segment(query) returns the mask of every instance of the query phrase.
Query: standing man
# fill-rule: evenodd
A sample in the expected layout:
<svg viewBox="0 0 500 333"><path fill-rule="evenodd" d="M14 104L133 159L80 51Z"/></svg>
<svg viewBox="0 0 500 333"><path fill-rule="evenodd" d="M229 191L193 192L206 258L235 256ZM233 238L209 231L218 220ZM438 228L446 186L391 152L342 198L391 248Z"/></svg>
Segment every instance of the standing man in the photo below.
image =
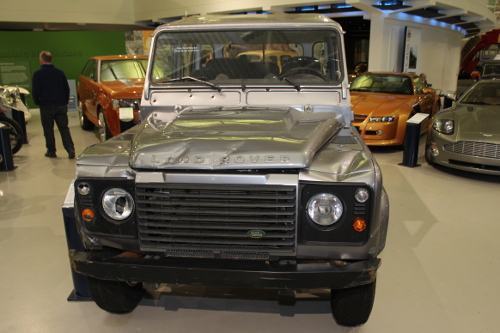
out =
<svg viewBox="0 0 500 333"><path fill-rule="evenodd" d="M75 150L74 146L68 125L68 121L69 85L63 71L55 67L52 63L52 56L50 52L46 51L41 51L39 58L41 67L34 72L32 83L32 94L35 104L39 105L42 125L47 149L45 157L56 158L56 147L54 133L54 122L56 123L61 135L63 145L68 154L69 159L75 159Z"/></svg>

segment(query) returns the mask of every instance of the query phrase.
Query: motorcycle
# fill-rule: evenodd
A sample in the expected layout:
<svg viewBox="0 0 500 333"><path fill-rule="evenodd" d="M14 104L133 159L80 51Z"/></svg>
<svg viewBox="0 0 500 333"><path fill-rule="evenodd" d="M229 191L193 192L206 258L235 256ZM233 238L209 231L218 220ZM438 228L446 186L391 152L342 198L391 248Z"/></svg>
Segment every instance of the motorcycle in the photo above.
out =
<svg viewBox="0 0 500 333"><path fill-rule="evenodd" d="M25 122L32 116L26 107L25 96L29 94L28 90L23 88L6 86L0 86L0 123L4 125L4 127L8 129L10 139L12 154L17 153L21 148L24 142L24 133L23 129L17 121L13 119L13 110L22 111L25 117Z"/></svg>

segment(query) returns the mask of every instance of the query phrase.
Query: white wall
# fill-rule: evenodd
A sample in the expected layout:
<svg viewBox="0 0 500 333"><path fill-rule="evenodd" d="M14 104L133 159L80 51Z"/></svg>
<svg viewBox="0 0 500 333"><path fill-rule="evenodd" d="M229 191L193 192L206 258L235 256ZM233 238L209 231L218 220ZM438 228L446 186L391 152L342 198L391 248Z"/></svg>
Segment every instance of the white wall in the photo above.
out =
<svg viewBox="0 0 500 333"><path fill-rule="evenodd" d="M420 39L420 44L417 55L418 59L416 73L419 74L423 72L427 74L428 82L432 84L435 89L442 89L443 93L453 92L456 90L460 60L461 43L463 36L460 32L450 30L426 25L421 25L383 17L375 18L372 17L371 28L369 70L372 71L402 71L405 37L405 28L406 26L420 29L421 34Z"/></svg>

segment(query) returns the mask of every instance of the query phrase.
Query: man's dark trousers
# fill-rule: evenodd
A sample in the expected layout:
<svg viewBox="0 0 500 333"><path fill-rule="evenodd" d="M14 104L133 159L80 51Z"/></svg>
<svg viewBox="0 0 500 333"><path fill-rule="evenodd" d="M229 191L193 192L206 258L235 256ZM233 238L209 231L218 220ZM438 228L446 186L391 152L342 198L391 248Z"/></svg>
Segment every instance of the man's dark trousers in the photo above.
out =
<svg viewBox="0 0 500 333"><path fill-rule="evenodd" d="M55 122L60 132L64 148L68 153L74 151L74 143L73 143L68 125L68 110L66 105L61 106L40 106L40 112L42 125L46 142L47 152L56 152L56 147L54 133L54 122Z"/></svg>

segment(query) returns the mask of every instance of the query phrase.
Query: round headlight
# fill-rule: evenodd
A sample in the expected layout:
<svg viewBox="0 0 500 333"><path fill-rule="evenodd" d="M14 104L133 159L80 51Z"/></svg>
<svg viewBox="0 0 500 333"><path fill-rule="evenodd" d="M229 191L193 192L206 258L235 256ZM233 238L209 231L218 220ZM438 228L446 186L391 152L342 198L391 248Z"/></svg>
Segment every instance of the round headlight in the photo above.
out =
<svg viewBox="0 0 500 333"><path fill-rule="evenodd" d="M307 204L307 210L308 214L312 221L321 226L328 226L333 224L339 220L342 215L343 211L343 205L340 199L336 196L332 194L328 193L323 193L312 196Z"/></svg>
<svg viewBox="0 0 500 333"><path fill-rule="evenodd" d="M103 196L102 201L103 208L105 213L112 219L120 221L126 219L131 215L133 208L133 204L134 204L132 196L124 190L119 188L113 188L106 191Z"/></svg>

